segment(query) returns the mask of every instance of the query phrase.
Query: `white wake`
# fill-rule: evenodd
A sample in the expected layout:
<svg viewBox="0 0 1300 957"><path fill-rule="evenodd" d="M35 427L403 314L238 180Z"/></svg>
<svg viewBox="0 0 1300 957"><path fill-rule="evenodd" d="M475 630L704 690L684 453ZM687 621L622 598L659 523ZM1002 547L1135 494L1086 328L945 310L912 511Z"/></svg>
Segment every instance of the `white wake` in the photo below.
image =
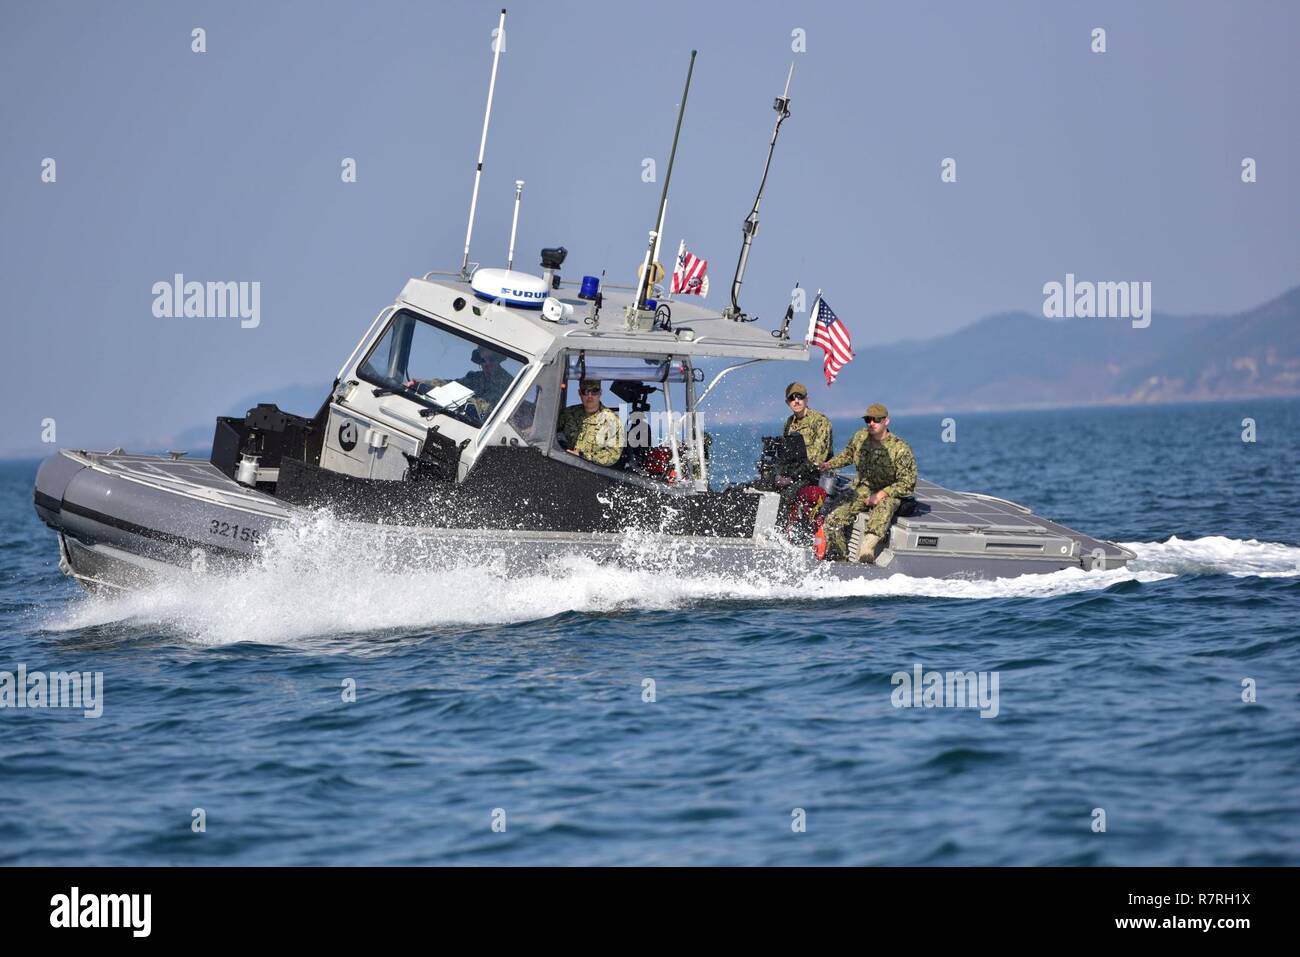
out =
<svg viewBox="0 0 1300 957"><path fill-rule="evenodd" d="M700 574L621 567L574 555L522 574L508 571L498 555L392 553L392 545L369 536L358 540L353 526L319 515L311 521L275 536L255 563L233 574L179 575L175 580L109 598L87 596L53 612L45 626L63 632L116 623L155 628L211 645L247 641L275 644L290 643L309 637L537 621L568 612L593 614L674 609L709 601L762 602L862 598L921 597L941 599L1046 598L1098 590L1126 581L1150 582L1185 574L1275 577L1300 575L1300 547L1219 537L1124 545L1138 555L1128 568L1102 572L1071 569L1049 574L983 581L923 579L899 575L877 580L840 580L819 571L799 581L774 569L741 575ZM629 539L629 548L662 550L663 544L651 538L638 542Z"/></svg>
<svg viewBox="0 0 1300 957"><path fill-rule="evenodd" d="M1194 574L1273 578L1300 576L1300 547L1285 544L1225 538L1221 536L1210 536L1186 541L1173 537L1162 543L1119 543L1138 554L1134 567L1177 575Z"/></svg>

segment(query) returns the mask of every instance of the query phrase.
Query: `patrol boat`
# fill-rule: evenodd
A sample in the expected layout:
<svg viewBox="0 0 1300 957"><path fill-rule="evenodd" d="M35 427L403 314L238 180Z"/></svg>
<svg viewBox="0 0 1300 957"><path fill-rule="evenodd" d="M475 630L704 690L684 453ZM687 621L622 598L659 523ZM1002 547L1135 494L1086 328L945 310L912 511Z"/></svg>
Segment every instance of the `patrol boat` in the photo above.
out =
<svg viewBox="0 0 1300 957"><path fill-rule="evenodd" d="M41 464L34 491L36 513L58 533L62 569L86 585L133 586L172 572L236 566L256 557L276 528L288 528L321 507L413 556L466 556L486 551L531 570L565 552L650 567L660 562L684 573L876 576L995 578L1072 568L1113 570L1134 557L1131 552L1053 523L1010 501L919 481L910 514L897 517L876 563L818 562L811 548L792 545L784 534L778 493L758 481L713 488L702 421L722 376L744 363L808 361L809 347L692 304L672 303L671 326L627 325L622 312L634 302L628 293L609 292L596 323L593 301L548 295L546 308L566 313L556 321L516 301L498 305L481 298L482 284L431 276L408 280L397 301L381 312L345 363L315 417L304 418L261 404L242 418L218 418L210 460L64 449ZM614 466L601 466L563 449L556 419L581 379L597 379L630 402L625 453ZM494 349L510 382L499 398L483 398L462 385L476 350ZM656 420L685 423L667 431L668 443L637 448L637 434L653 434ZM712 360L732 360L704 387L702 368ZM424 392L405 384L414 380L446 380Z"/></svg>
<svg viewBox="0 0 1300 957"><path fill-rule="evenodd" d="M568 252L561 246L542 251L540 276L513 269L514 226L506 269L472 268L469 253L491 102L489 93L461 271L409 279L395 301L379 313L341 367L314 417L301 417L262 403L239 417L218 418L209 461L111 451L63 450L41 464L34 488L35 512L57 534L62 570L90 589L136 587L175 576L239 570L326 508L357 541L381 542L386 554L425 568L486 559L528 571L567 554L681 573L778 576L993 578L1063 570L1118 569L1135 556L1121 547L1060 526L1004 499L919 482L913 499L895 521L874 564L819 561L812 547L792 542L772 478L789 464L780 449L756 481L720 485L710 479L710 438L702 425L711 399L729 372L758 363L809 361L810 345L787 335L792 309L777 332L758 328L737 304L763 190L747 219L729 306L722 310L655 297L655 257L682 117L680 110L663 195L635 287L617 287L591 275L574 284L559 276ZM582 380L597 380L628 405L624 444L618 461L604 466L567 450L557 422ZM789 114L789 75L762 179L765 183L781 122Z"/></svg>

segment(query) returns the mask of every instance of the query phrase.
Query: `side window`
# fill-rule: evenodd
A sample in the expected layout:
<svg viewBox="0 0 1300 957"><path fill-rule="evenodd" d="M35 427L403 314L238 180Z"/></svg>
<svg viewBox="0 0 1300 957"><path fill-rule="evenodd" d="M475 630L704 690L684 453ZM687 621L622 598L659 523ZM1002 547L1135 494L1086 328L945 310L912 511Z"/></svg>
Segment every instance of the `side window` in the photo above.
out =
<svg viewBox="0 0 1300 957"><path fill-rule="evenodd" d="M686 383L690 371L684 360L665 355L605 355L570 353L565 360L566 407L559 415L555 445L571 452L580 444L582 457L601 465L614 466L667 481L678 481L674 462L681 462L685 452L683 421L687 398ZM610 430L614 437L604 444L583 431L583 424L603 406L618 422ZM585 383L590 386L585 393L580 387Z"/></svg>
<svg viewBox="0 0 1300 957"><path fill-rule="evenodd" d="M541 385L534 385L521 400L507 422L526 442L533 443L537 434L535 430L538 405L541 395Z"/></svg>

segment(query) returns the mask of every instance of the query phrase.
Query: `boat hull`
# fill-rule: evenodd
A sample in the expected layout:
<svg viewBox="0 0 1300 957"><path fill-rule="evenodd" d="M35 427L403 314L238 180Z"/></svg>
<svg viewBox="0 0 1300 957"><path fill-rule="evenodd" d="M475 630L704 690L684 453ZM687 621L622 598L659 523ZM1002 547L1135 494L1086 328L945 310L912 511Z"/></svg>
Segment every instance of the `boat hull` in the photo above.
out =
<svg viewBox="0 0 1300 957"><path fill-rule="evenodd" d="M1011 502L921 483L914 514L897 519L876 564L816 561L810 548L793 546L775 531L774 495L766 492L747 535L661 533L652 528L615 531L448 527L339 519L332 548L367 549L395 569L488 560L507 573L531 572L570 555L651 572L797 581L814 574L841 579L881 578L899 574L916 577L973 579L1015 577L1074 568L1101 570L1121 567L1134 556L1125 549L1054 524ZM44 462L38 474L33 498L38 516L59 534L62 569L90 589L131 589L186 575L240 573L265 556L277 538L322 520L319 508L284 501L271 493L241 486L208 463L128 454L63 451Z"/></svg>

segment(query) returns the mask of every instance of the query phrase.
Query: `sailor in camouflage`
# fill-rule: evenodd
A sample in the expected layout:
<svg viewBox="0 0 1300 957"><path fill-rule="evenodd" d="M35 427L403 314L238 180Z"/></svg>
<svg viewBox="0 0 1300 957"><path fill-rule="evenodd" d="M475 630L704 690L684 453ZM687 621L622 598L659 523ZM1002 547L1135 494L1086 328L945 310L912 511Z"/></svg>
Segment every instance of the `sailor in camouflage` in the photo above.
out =
<svg viewBox="0 0 1300 957"><path fill-rule="evenodd" d="M841 454L822 463L821 470L840 467L853 461L857 468L857 476L848 498L832 511L824 523L831 557L874 562L877 550L903 501L911 497L916 488L917 470L913 452L905 441L889 432L888 409L882 404L877 403L868 407L865 414L866 428L858 432ZM859 513L868 510L869 518L860 556L847 556L846 535Z"/></svg>
<svg viewBox="0 0 1300 957"><path fill-rule="evenodd" d="M468 400L481 421L488 417L512 385L515 377L503 368L502 362L510 357L489 347L479 346L472 351L471 360L478 368L468 372L457 380L438 378L423 379L411 378L405 380L404 387L423 395L452 381L458 381L474 393Z"/></svg>
<svg viewBox="0 0 1300 957"><path fill-rule="evenodd" d="M824 461L820 466L822 471L839 468L852 464L856 465L863 445L870 437L869 429L865 427L855 433L846 447L841 453Z"/></svg>
<svg viewBox="0 0 1300 957"><path fill-rule="evenodd" d="M601 404L601 384L599 380L583 379L579 386L581 404L566 407L561 414L557 428L569 453L603 466L613 466L618 462L625 444L623 428L617 413Z"/></svg>
<svg viewBox="0 0 1300 957"><path fill-rule="evenodd" d="M785 393L786 401L792 412L785 422L782 435L788 436L795 432L803 437L809 462L815 465L829 457L833 447L831 422L825 415L807 406L808 389L803 384L795 382L787 386Z"/></svg>
<svg viewBox="0 0 1300 957"><path fill-rule="evenodd" d="M803 439L808 463L800 472L778 477L775 482L780 489L779 514L793 519L793 507L804 487L816 483L819 476L817 465L831 453L833 446L831 422L825 415L807 406L808 389L800 382L792 382L786 387L785 398L791 413L785 421L782 432L783 438L798 433Z"/></svg>
<svg viewBox="0 0 1300 957"><path fill-rule="evenodd" d="M509 389L514 377L503 369L502 363L506 356L488 347L477 347L472 354L470 360L480 368L464 375L460 381L475 393L475 400L479 408L480 416L484 418L491 412Z"/></svg>

